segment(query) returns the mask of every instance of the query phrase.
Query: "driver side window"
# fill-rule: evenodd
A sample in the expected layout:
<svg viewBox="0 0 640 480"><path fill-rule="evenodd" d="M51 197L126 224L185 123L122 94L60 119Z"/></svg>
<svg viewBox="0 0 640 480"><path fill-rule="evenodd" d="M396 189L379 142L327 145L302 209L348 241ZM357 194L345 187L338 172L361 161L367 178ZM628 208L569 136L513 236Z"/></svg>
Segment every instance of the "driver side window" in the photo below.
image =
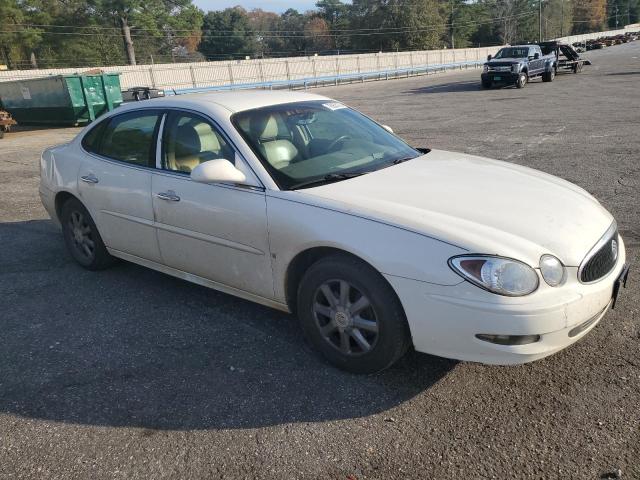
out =
<svg viewBox="0 0 640 480"><path fill-rule="evenodd" d="M211 160L224 158L234 164L235 154L233 149L218 131L215 126L200 116L185 112L173 112L168 113L164 128L163 139L162 168L168 170L189 173L201 163Z"/></svg>

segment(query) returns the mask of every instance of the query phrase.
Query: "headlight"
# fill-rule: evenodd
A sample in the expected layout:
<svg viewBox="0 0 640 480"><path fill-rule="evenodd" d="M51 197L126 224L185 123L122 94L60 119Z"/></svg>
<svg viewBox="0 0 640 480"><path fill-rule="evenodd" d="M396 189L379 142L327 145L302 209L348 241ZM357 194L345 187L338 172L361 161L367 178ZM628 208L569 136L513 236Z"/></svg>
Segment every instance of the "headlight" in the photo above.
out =
<svg viewBox="0 0 640 480"><path fill-rule="evenodd" d="M488 66L486 63L483 67L483 72L486 72L484 73L488 72Z"/></svg>
<svg viewBox="0 0 640 480"><path fill-rule="evenodd" d="M512 69L511 67L513 73L518 73L520 70L520 64L516 64L512 65Z"/></svg>
<svg viewBox="0 0 640 480"><path fill-rule="evenodd" d="M558 286L563 281L565 274L565 269L561 261L553 255L545 254L540 259L540 271L546 283L553 287Z"/></svg>
<svg viewBox="0 0 640 480"><path fill-rule="evenodd" d="M476 285L493 293L508 296L522 296L530 294L536 290L539 283L538 276L533 268L517 260L506 258L481 255L464 255L449 258L449 265L453 270L465 279Z"/></svg>

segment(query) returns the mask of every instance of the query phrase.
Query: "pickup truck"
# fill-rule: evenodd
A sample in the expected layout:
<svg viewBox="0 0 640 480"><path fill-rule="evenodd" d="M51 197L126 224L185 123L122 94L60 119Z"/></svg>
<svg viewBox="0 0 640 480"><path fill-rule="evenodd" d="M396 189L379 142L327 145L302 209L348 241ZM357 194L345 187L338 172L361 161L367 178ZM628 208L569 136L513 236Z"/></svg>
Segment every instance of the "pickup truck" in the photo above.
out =
<svg viewBox="0 0 640 480"><path fill-rule="evenodd" d="M505 47L499 50L494 57L488 55L488 60L484 65L481 77L482 87L489 88L494 84L514 84L518 88L523 88L531 78L542 77L543 82L551 82L555 78L557 66L557 57L554 52L544 56L539 45L519 45Z"/></svg>

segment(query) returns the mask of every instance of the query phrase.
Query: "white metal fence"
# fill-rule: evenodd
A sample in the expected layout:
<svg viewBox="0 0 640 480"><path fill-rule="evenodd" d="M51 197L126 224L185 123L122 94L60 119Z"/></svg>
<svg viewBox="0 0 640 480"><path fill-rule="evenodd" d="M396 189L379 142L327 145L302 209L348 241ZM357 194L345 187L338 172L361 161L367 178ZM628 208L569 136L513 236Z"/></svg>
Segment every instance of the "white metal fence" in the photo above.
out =
<svg viewBox="0 0 640 480"><path fill-rule="evenodd" d="M277 59L256 59L246 60L147 65L143 66L115 66L102 68L106 72L119 72L122 89L138 86L144 86L179 90L229 86L284 84L294 82L303 83L306 79L311 82L322 79L375 74L424 69L434 67L473 64L484 61L488 54L494 54L499 47L460 49L327 56L293 57ZM66 68L60 69L26 70L0 71L0 81L20 80L54 75L80 73L86 69Z"/></svg>
<svg viewBox="0 0 640 480"><path fill-rule="evenodd" d="M227 88L310 84L344 78L384 78L390 75L396 76L401 72L409 74L427 72L432 68L448 68L458 66L480 65L489 54L494 54L500 47L476 48L327 56L293 57L277 59L261 59L134 66L115 66L102 68L106 72L119 72L122 89L138 86L161 88L167 90L184 90L216 87ZM0 71L0 82L83 72L82 67L61 69L23 70ZM628 26L624 29L565 37L559 40L574 42L640 30L640 24Z"/></svg>

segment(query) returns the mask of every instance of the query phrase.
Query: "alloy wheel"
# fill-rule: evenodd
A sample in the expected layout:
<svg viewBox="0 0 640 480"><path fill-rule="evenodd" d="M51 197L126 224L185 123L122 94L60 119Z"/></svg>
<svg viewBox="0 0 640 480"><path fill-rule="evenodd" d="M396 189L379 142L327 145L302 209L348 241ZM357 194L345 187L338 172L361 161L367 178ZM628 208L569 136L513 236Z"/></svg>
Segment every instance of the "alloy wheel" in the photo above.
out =
<svg viewBox="0 0 640 480"><path fill-rule="evenodd" d="M374 348L378 340L379 330L379 324L375 310L368 297L355 286L344 280L336 279L327 281L320 285L315 292L312 310L316 325L325 341L345 355L356 356L368 353Z"/></svg>
<svg viewBox="0 0 640 480"><path fill-rule="evenodd" d="M82 212L74 210L69 217L68 226L73 245L79 255L88 260L92 260L95 254L95 242L93 238L91 227Z"/></svg>

